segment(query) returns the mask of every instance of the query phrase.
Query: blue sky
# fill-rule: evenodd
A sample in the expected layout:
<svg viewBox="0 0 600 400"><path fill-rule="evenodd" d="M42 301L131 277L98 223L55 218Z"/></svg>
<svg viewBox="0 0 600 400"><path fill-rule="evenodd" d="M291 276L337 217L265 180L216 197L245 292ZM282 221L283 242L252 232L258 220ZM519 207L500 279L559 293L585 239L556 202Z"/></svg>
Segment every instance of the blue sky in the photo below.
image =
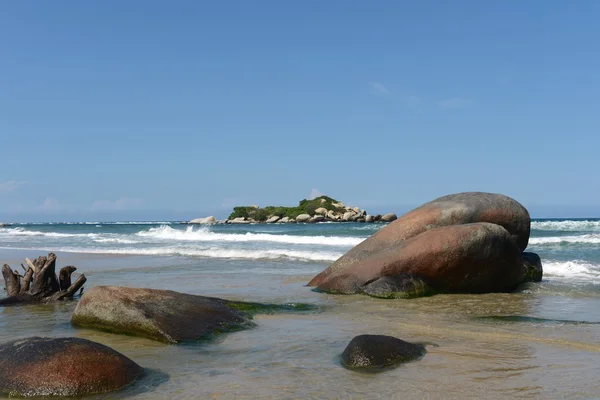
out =
<svg viewBox="0 0 600 400"><path fill-rule="evenodd" d="M294 204L315 189L336 198L374 210L402 211L447 193L472 190L500 192L517 198L537 216L600 216L600 186L598 182L600 138L600 53L596 50L600 39L600 1L418 1L325 2L239 1L51 1L0 1L0 144L2 160L0 171L0 220L187 219L209 214L226 215L233 204Z"/></svg>

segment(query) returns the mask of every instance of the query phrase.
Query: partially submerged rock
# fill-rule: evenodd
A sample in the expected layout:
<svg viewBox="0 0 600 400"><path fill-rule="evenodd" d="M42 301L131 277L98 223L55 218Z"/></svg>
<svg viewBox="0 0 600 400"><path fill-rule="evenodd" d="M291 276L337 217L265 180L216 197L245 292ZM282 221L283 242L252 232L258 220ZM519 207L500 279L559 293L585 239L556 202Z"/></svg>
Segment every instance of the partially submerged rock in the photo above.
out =
<svg viewBox="0 0 600 400"><path fill-rule="evenodd" d="M128 385L143 375L144 371L140 366L125 356L102 344L79 338L49 338L34 337L14 341L0 345L0 391L6 395L27 397L40 396L79 396L116 391Z"/></svg>
<svg viewBox="0 0 600 400"><path fill-rule="evenodd" d="M82 296L73 314L71 322L75 326L98 329L115 333L146 337L155 340L172 343L205 339L215 334L234 331L254 326L249 315L234 308L237 303L221 299L180 293L166 290L144 289L110 286L99 286L91 289Z"/></svg>
<svg viewBox="0 0 600 400"><path fill-rule="evenodd" d="M318 288L325 291L346 294L363 293L385 297L417 297L421 292L470 293L503 292L512 290L522 282L524 274L520 251L507 231L501 226L488 223L473 223L475 224L456 225L432 229L408 240L399 242L359 263L351 264L341 272L319 283ZM386 286L390 287L390 293L377 295L380 278L384 280Z"/></svg>
<svg viewBox="0 0 600 400"><path fill-rule="evenodd" d="M374 370L392 367L402 363L414 360L420 358L427 353L424 344L413 344L391 336L379 335L359 335L352 339L340 357L343 366L350 369L365 370Z"/></svg>
<svg viewBox="0 0 600 400"><path fill-rule="evenodd" d="M528 281L536 282L540 282L542 280L543 272L543 268L542 264L541 259L538 254L530 252L523 252L522 255L523 263L525 270L525 274Z"/></svg>
<svg viewBox="0 0 600 400"><path fill-rule="evenodd" d="M477 192L450 195L434 200L402 216L356 246L311 280L308 285L324 291L336 293L365 293L376 297L397 298L407 298L439 292L458 292L471 293L502 292L514 290L523 280L541 280L541 262L521 253L527 247L530 231L530 217L526 209L516 201L503 195ZM390 217L382 216L382 220Z"/></svg>

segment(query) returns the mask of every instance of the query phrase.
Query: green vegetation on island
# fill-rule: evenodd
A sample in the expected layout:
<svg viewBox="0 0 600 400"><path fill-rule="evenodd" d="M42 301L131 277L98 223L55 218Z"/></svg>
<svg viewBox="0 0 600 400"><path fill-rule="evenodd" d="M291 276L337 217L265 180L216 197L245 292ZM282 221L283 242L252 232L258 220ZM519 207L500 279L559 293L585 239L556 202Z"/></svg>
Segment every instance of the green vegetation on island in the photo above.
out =
<svg viewBox="0 0 600 400"><path fill-rule="evenodd" d="M323 208L340 212L344 212L345 208L344 204L330 197L323 195L311 200L305 199L300 201L298 206L294 207L278 206L268 206L261 208L254 206L240 206L234 207L233 211L227 219L232 220L236 218L244 218L248 220L252 219L259 222L263 222L273 216L277 216L281 218L287 217L291 219L297 217L302 214L314 215L317 209Z"/></svg>

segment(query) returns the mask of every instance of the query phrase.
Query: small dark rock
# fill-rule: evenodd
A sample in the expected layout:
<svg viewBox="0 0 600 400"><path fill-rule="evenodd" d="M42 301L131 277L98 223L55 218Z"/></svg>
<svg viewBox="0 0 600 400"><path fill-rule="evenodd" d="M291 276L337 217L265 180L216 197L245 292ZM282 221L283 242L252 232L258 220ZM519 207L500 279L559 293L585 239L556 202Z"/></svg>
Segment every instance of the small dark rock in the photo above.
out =
<svg viewBox="0 0 600 400"><path fill-rule="evenodd" d="M0 345L0 392L10 396L30 397L35 396L78 396L115 391L125 387L144 374L144 370L137 364L125 356L102 344L79 338L50 338L33 337L13 341Z"/></svg>
<svg viewBox="0 0 600 400"><path fill-rule="evenodd" d="M349 369L381 369L417 359L423 356L426 352L424 344L413 344L394 337L382 335L359 335L352 339L344 351L341 356L342 365Z"/></svg>
<svg viewBox="0 0 600 400"><path fill-rule="evenodd" d="M543 269L541 259L538 254L530 252L523 252L522 255L523 265L525 268L525 274L526 280L537 282L542 281Z"/></svg>

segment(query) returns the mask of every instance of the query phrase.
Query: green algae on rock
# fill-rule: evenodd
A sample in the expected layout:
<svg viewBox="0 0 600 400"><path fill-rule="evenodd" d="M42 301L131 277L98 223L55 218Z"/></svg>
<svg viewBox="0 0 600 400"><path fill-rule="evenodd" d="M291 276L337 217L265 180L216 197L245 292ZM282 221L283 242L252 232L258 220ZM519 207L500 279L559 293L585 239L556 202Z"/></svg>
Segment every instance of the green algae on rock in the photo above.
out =
<svg viewBox="0 0 600 400"><path fill-rule="evenodd" d="M167 290L145 289L111 286L99 286L91 289L83 295L74 312L71 321L74 326L103 330L111 333L138 336L168 343L176 343L211 339L216 335L252 328L256 325L252 320L253 315L261 313L301 312L314 311L318 307L308 304L266 304L237 301L181 293Z"/></svg>
<svg viewBox="0 0 600 400"><path fill-rule="evenodd" d="M92 328L119 334L133 335L170 343L208 339L214 335L246 329L255 326L249 315L231 307L227 300L181 293L167 290L145 289L111 286L99 286L91 289L83 295L74 312L71 321L74 326Z"/></svg>

